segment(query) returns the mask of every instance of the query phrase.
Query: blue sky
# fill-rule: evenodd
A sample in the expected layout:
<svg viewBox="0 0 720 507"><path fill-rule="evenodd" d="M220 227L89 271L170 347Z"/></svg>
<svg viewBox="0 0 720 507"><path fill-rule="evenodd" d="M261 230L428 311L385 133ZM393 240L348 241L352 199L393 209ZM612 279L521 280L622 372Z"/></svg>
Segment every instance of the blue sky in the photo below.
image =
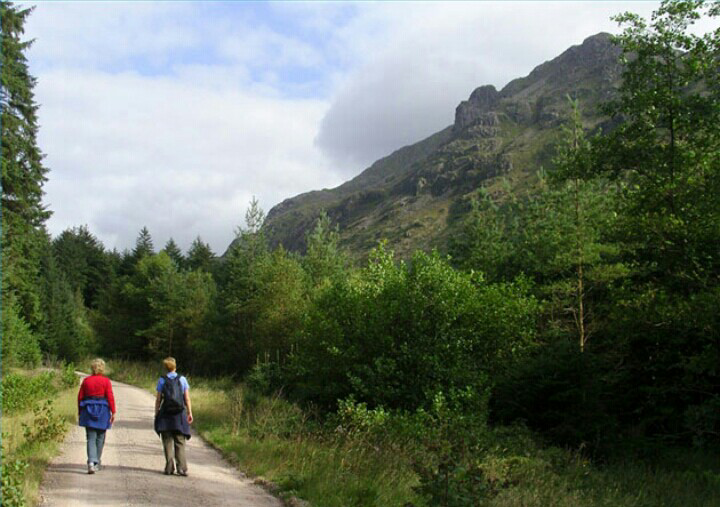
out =
<svg viewBox="0 0 720 507"><path fill-rule="evenodd" d="M396 149L426 137L452 123L456 105L480 85L493 84L498 88L598 31L617 31L609 16L628 9L648 15L656 2L273 2L40 2L27 23L27 37L37 39L28 55L32 71L39 81L36 89L41 127L39 141L50 170L45 201L54 213L47 226L54 235L68 227L85 224L110 248L131 248L141 227L148 226L159 248L172 236L185 249L198 234L221 254L229 244L253 194L265 210L298 193L336 186Z"/></svg>

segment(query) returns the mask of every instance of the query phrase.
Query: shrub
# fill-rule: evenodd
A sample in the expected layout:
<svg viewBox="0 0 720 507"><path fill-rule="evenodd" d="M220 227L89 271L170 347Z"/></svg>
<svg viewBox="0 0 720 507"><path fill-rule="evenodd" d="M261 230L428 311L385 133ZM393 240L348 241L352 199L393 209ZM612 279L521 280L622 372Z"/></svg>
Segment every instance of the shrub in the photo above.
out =
<svg viewBox="0 0 720 507"><path fill-rule="evenodd" d="M37 400L50 396L56 392L56 388L53 383L56 374L50 372L44 372L35 376L26 376L13 373L5 375L2 379L2 404L3 412L10 413L28 408Z"/></svg>
<svg viewBox="0 0 720 507"><path fill-rule="evenodd" d="M9 297L7 302L3 296L2 323L2 345L3 365L14 365L30 367L34 367L41 363L41 352L37 335L34 334L27 323L20 314L19 306L15 298Z"/></svg>
<svg viewBox="0 0 720 507"><path fill-rule="evenodd" d="M78 383L78 378L75 372L75 366L73 362L62 365L61 374L61 382L64 387L68 388L76 386Z"/></svg>
<svg viewBox="0 0 720 507"><path fill-rule="evenodd" d="M26 503L24 497L23 488L25 471L29 464L24 461L15 459L13 460L3 460L1 467L1 471L2 505L6 507L25 507Z"/></svg>
<svg viewBox="0 0 720 507"><path fill-rule="evenodd" d="M334 410L338 399L351 397L371 408L382 406L390 410L398 409L412 411L420 407L429 408L436 392L469 388L480 392L488 388L490 376L532 345L537 304L528 294L525 282L488 285L477 275L458 272L437 254L417 253L410 264L395 263L393 257L381 247L372 254L369 265L354 278L337 280L319 295L307 318L287 371L287 385L293 386L293 393L300 398L315 403L328 410Z"/></svg>
<svg viewBox="0 0 720 507"><path fill-rule="evenodd" d="M491 401L492 417L504 423L525 422L531 429L541 432L553 443L563 446L599 451L615 437L617 422L608 409L612 399L611 385L608 381L607 369L600 357L589 351L581 353L576 344L559 343L546 348L519 364L498 382Z"/></svg>
<svg viewBox="0 0 720 507"><path fill-rule="evenodd" d="M32 424L23 424L23 429L25 441L31 443L52 441L53 440L60 441L64 438L65 424L64 419L54 411L52 400L46 400L45 402L34 407L33 412L34 415Z"/></svg>
<svg viewBox="0 0 720 507"><path fill-rule="evenodd" d="M282 385L281 369L279 364L275 362L263 362L255 365L248 374L245 379L245 385L250 389L262 394L267 395L273 394L277 390L281 389Z"/></svg>

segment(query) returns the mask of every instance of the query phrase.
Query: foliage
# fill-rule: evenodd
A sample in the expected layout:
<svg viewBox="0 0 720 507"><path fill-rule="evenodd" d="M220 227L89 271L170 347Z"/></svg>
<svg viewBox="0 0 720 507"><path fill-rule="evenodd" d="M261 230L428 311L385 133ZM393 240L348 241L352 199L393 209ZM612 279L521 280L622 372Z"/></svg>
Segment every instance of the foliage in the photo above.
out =
<svg viewBox="0 0 720 507"><path fill-rule="evenodd" d="M78 377L75 373L75 366L73 362L62 365L60 373L61 383L64 388L69 388L77 386L78 382Z"/></svg>
<svg viewBox="0 0 720 507"><path fill-rule="evenodd" d="M175 264L177 269L185 269L186 260L181 251L179 247L175 242L173 238L170 238L166 244L162 251L168 255Z"/></svg>
<svg viewBox="0 0 720 507"><path fill-rule="evenodd" d="M150 325L146 328L137 330L136 334L147 340L147 350L155 357L177 355L182 360L187 358L189 350L193 343L203 332L202 328L214 295L215 286L213 280L208 274L200 272L179 272L176 266L167 254L163 252L156 255L149 255L142 258L138 264L136 273L124 289L132 299L144 301Z"/></svg>
<svg viewBox="0 0 720 507"><path fill-rule="evenodd" d="M36 401L50 396L56 392L57 390L53 382L56 375L52 372L44 372L37 375L31 376L14 373L5 374L2 378L2 405L3 413L11 413L23 410L33 405Z"/></svg>
<svg viewBox="0 0 720 507"><path fill-rule="evenodd" d="M604 451L616 440L617 422L612 415L612 393L613 379L603 357L592 350L581 352L574 343L560 342L541 350L520 362L499 380L494 393L491 407L494 421L504 423L520 420L555 444L570 448L586 449L591 452Z"/></svg>
<svg viewBox="0 0 720 507"><path fill-rule="evenodd" d="M25 54L32 42L21 40L24 32L24 24L32 9L19 7L4 1L0 6L1 33L0 94L2 153L0 160L2 167L2 293L3 349L8 350L7 362L32 363L36 361L37 340L35 334L42 323L41 292L38 285L39 273L39 259L45 242L44 223L50 215L41 202L47 170L42 164L42 154L37 144L38 120L33 90L36 80L29 72Z"/></svg>
<svg viewBox="0 0 720 507"><path fill-rule="evenodd" d="M190 270L199 270L207 272L211 271L215 259L215 255L211 249L209 244L203 242L199 235L192 243L187 254L186 264ZM177 266L182 267L182 262Z"/></svg>
<svg viewBox="0 0 720 507"><path fill-rule="evenodd" d="M15 298L11 296L7 296L3 301L2 316L2 349L3 363L5 366L14 365L20 365L29 367L33 367L39 364L41 359L41 352L38 337L30 328L27 322L22 318L18 304Z"/></svg>
<svg viewBox="0 0 720 507"><path fill-rule="evenodd" d="M2 504L7 507L25 507L26 505L23 489L25 471L28 466L27 462L20 460L8 460L4 459L1 466L2 468L1 474L2 480Z"/></svg>
<svg viewBox="0 0 720 507"><path fill-rule="evenodd" d="M322 212L316 221L315 228L307 232L305 241L306 245L306 254L303 258L303 266L314 286L321 285L343 274L347 263L346 255L340 251L338 244L339 240L339 234L337 224L333 229L330 219L326 213Z"/></svg>
<svg viewBox="0 0 720 507"><path fill-rule="evenodd" d="M537 304L527 293L523 283L487 285L480 278L455 271L438 255L417 254L410 265L394 263L392 255L381 246L372 255L368 266L355 277L336 281L318 296L299 337L289 370L288 382L299 396L328 407L351 395L373 406L413 409L429 405L435 393L449 389L474 389L480 397L489 386L488 377L533 343L533 325Z"/></svg>
<svg viewBox="0 0 720 507"><path fill-rule="evenodd" d="M53 401L48 399L44 403L36 405L33 409L33 421L29 424L23 424L23 433L26 442L40 443L53 440L60 441L63 439L65 431L65 421L53 410Z"/></svg>
<svg viewBox="0 0 720 507"><path fill-rule="evenodd" d="M57 264L63 272L72 292L81 292L84 306L96 308L99 294L107 285L112 275L112 268L103 245L89 230L86 225L65 230L53 240L52 245Z"/></svg>

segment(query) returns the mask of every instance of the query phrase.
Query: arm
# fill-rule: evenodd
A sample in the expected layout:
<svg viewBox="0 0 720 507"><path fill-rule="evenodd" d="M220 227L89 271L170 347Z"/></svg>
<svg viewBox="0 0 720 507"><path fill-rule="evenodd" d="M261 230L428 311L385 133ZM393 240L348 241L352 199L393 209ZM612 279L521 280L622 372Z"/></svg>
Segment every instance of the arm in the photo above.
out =
<svg viewBox="0 0 720 507"><path fill-rule="evenodd" d="M111 412L111 416L110 421L111 425L114 422L116 413L116 408L115 404L114 395L112 389L111 381L108 379L106 379L105 394L105 398L107 399Z"/></svg>
<svg viewBox="0 0 720 507"><path fill-rule="evenodd" d="M161 392L159 391L158 390L156 394L155 407L155 414L157 414L159 412L161 404L162 396Z"/></svg>
<svg viewBox="0 0 720 507"><path fill-rule="evenodd" d="M80 403L84 397L85 379L83 379L83 381L79 390L78 395L78 417L80 414L81 410Z"/></svg>
<svg viewBox="0 0 720 507"><path fill-rule="evenodd" d="M189 392L189 390L185 390L184 394L184 398L185 404L187 408L187 417L188 423L192 423L193 419L191 403Z"/></svg>

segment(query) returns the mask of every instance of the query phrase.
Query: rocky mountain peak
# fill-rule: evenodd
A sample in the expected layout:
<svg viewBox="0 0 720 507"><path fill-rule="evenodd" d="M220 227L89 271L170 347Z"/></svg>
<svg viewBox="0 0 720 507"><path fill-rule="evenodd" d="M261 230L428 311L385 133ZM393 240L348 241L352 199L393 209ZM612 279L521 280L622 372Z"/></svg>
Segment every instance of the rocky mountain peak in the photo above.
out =
<svg viewBox="0 0 720 507"><path fill-rule="evenodd" d="M485 85L477 88L473 91L468 100L460 103L456 109L454 129L457 132L471 125L482 121L486 114L494 110L498 103L500 98L500 94L493 85Z"/></svg>
<svg viewBox="0 0 720 507"><path fill-rule="evenodd" d="M341 230L341 244L359 256L366 253L382 239L388 239L399 256L406 255L418 248L426 249L440 245L456 231L455 227L479 187L498 190L502 181L529 188L538 169L551 163L553 144L559 137L560 129L570 116L569 96L578 101L584 124L590 129L606 120L597 108L616 93L622 73L619 48L613 44L609 33L599 33L535 68L530 74L512 81L498 91L492 84L478 87L456 107L454 124L421 141L400 149L376 162L355 178L334 189L310 192L285 201L268 212L265 229L272 245L282 244L290 250L304 250L304 232L311 229L320 211L324 209Z"/></svg>

